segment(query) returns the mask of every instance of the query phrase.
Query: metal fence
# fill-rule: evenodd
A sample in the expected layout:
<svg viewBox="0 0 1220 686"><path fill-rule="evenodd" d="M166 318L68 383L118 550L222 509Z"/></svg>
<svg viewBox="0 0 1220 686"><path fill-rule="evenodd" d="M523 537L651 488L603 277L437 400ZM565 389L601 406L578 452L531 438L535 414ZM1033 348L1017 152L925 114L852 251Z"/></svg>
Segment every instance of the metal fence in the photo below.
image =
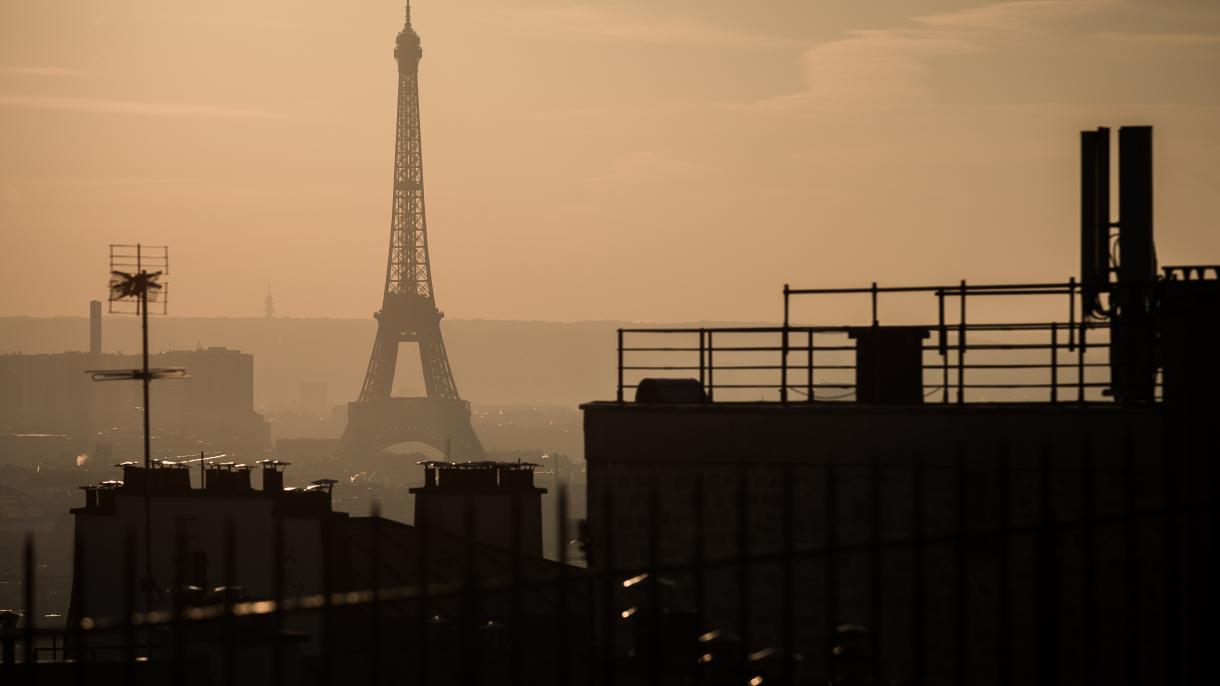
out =
<svg viewBox="0 0 1220 686"><path fill-rule="evenodd" d="M819 289L784 289L784 320L779 327L626 328L618 330L616 399L622 402L643 377L697 377L709 401L818 402L852 400L856 393L856 344L848 338L860 326L804 326L790 323L793 298L810 296L869 297L869 326L880 326L881 298L887 295L928 295L935 298L936 320L919 326L931 333L932 341L922 346L924 398L943 403L988 400L1048 401L1052 402L1109 400L1103 391L1110 387L1107 321L1077 317L1083 287L1073 279L1065 283L1031 284L926 286ZM1062 320L987 322L970 320L968 303L981 299L1059 299L1065 316Z"/></svg>
<svg viewBox="0 0 1220 686"><path fill-rule="evenodd" d="M382 587L381 538L372 536L372 575L366 588L335 590L330 572L320 594L285 596L281 530L267 556L277 582L273 597L241 598L235 590L233 528L227 527L224 585L210 602L195 603L179 591L167 608L139 613L135 536L129 533L124 551L127 583L116 589L130 610L119 617L82 617L67 628L40 627L35 603L35 549L25 548L25 605L22 626L5 628L5 683L84 683L104 674L131 684L171 678L177 683L245 683L255 662L266 672L260 683L583 683L594 684L947 683L1198 683L1210 639L1199 633L1199 618L1215 617L1215 593L1204 592L1214 568L1214 539L1198 545L1215 527L1214 452L1185 454L1169 432L1157 448L1128 436L1117 445L1096 446L1087 434L1067 444L1046 438L1032 458L1003 441L984 454L962 447L913 446L908 454L722 464L611 462L591 465L588 570L568 565L563 551L554 575L529 578L517 542L508 574L481 569L471 545L460 578L429 580L430 539L420 525L416 582ZM290 617L318 618L317 655L293 658L284 629ZM247 625L265 620L268 648L253 658L243 654ZM555 522L560 542L570 540L566 492L560 491ZM552 601L542 616L523 607L528 594L543 591ZM526 630L528 613L548 624L549 631ZM209 640L216 650L207 661L192 646ZM452 633L435 632L441 606ZM180 552L175 589L186 588ZM89 561L77 558L76 574L88 574ZM452 663L435 657L451 648ZM360 621L340 621L353 610Z"/></svg>

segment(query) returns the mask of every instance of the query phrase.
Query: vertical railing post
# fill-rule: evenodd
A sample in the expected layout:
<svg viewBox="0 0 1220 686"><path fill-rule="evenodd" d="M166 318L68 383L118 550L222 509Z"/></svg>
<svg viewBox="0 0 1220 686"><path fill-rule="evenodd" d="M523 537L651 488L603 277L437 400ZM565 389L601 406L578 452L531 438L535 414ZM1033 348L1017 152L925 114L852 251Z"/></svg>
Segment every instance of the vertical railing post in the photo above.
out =
<svg viewBox="0 0 1220 686"><path fill-rule="evenodd" d="M1086 399L1085 391L1086 387L1085 368L1085 357L1087 349L1087 325L1085 316L1082 314L1079 324L1080 329L1079 334L1079 342L1076 350L1077 356L1077 403L1084 403Z"/></svg>
<svg viewBox="0 0 1220 686"><path fill-rule="evenodd" d="M709 402L714 402L714 342L713 337L714 331L710 330L707 333L707 378L708 382L707 391L707 398Z"/></svg>
<svg viewBox="0 0 1220 686"><path fill-rule="evenodd" d="M960 307L958 333L958 359L957 382L957 403L964 403L964 383L965 367L964 360L966 352L966 301L967 287L966 282L963 278L960 283L959 295Z"/></svg>
<svg viewBox="0 0 1220 686"><path fill-rule="evenodd" d="M706 357L706 343L705 339L706 335L706 330L700 327L699 334L699 382L701 387L706 391L706 377L705 373Z"/></svg>
<svg viewBox="0 0 1220 686"><path fill-rule="evenodd" d="M737 470L736 516L737 551L738 631L741 643L739 659L743 672L738 683L745 683L754 677L749 672L752 636L750 623L751 619L750 607L751 603L751 579L748 486L748 473L743 462Z"/></svg>
<svg viewBox="0 0 1220 686"><path fill-rule="evenodd" d="M807 401L812 403L816 401L815 394L814 371L815 368L814 359L814 332L811 327L807 333Z"/></svg>
<svg viewBox="0 0 1220 686"><path fill-rule="evenodd" d="M789 284L785 283L783 295L783 327L781 337L781 368L780 399L781 403L787 403L788 397L788 367L787 363L789 350L789 336L790 314L789 309Z"/></svg>
<svg viewBox="0 0 1220 686"><path fill-rule="evenodd" d="M624 332L620 327L617 331L617 387L616 398L617 402L622 403L624 399L624 351L623 347L624 339Z"/></svg>
<svg viewBox="0 0 1220 686"><path fill-rule="evenodd" d="M1053 686L1059 683L1059 585L1058 524L1056 520L1054 464L1049 443L1044 441L1039 454L1039 518L1037 540L1037 586L1039 635L1038 658L1039 685Z"/></svg>
<svg viewBox="0 0 1220 686"><path fill-rule="evenodd" d="M618 614L615 601L617 581L615 577L615 552L614 542L616 525L614 519L614 491L608 481L602 490L603 500L603 521L602 532L604 543L603 550L598 554L602 561L602 580L605 605L602 612L603 626L603 667L604 683L608 686L614 684L616 621Z"/></svg>
<svg viewBox="0 0 1220 686"><path fill-rule="evenodd" d="M693 493L694 522L693 559L693 585L696 633L701 636L707 631L706 606L706 581L705 558L706 522L705 511L704 478L702 471L696 470L691 472L694 480ZM692 683L697 684L703 683L703 673L698 660L691 660L691 667L694 672Z"/></svg>
<svg viewBox="0 0 1220 686"><path fill-rule="evenodd" d="M647 640L647 654L648 684L659 684L662 657L661 604L659 571L660 567L661 546L660 535L661 518L660 513L660 498L658 486L658 475L655 467L650 472L647 499L648 532L647 537L647 625L644 630Z"/></svg>
<svg viewBox="0 0 1220 686"><path fill-rule="evenodd" d="M429 633L430 621L429 584L431 567L429 546L432 538L428 513L430 508L425 507L418 510L418 515L414 521L416 540L416 593L417 651L416 656L417 682L425 686L430 683L431 670L430 657L430 637Z"/></svg>
<svg viewBox="0 0 1220 686"><path fill-rule="evenodd" d="M1051 322L1051 329L1050 356L1050 375L1051 379L1050 398L1051 403L1058 403L1058 363L1057 359L1058 345L1058 322Z"/></svg>
<svg viewBox="0 0 1220 686"><path fill-rule="evenodd" d="M969 683L968 676L969 623L970 597L968 547L970 535L967 504L967 472L965 446L959 442L955 445L954 468L956 474L955 485L955 517L956 543L954 547L955 559L956 606L955 637L956 648L954 652L956 681L957 686L965 686Z"/></svg>
<svg viewBox="0 0 1220 686"><path fill-rule="evenodd" d="M1006 438L1000 444L998 457L999 487L999 520L995 532L998 542L997 569L998 573L997 588L997 647L996 662L998 682L1001 686L1007 686L1012 683L1011 667L1012 661L1012 567L1012 535L1013 531L1011 499L1012 470L1011 447Z"/></svg>
<svg viewBox="0 0 1220 686"><path fill-rule="evenodd" d="M24 646L25 674L30 684L35 683L37 677L36 672L36 649L35 651L37 617L36 612L34 542L33 533L27 533L24 538L23 549L24 634L23 638Z"/></svg>
<svg viewBox="0 0 1220 686"><path fill-rule="evenodd" d="M1142 622L1138 621L1143 615L1141 602L1144 590L1140 568L1141 563L1139 515L1139 496L1137 492L1139 480L1133 436L1129 429L1124 435L1124 492L1125 506L1123 515L1124 521L1124 541L1126 596L1126 617L1134 619L1126 622L1125 670L1132 684L1142 683L1142 670L1141 649L1143 642Z"/></svg>
<svg viewBox="0 0 1220 686"><path fill-rule="evenodd" d="M912 650L913 660L913 684L925 684L925 666L926 662L925 649L925 539L925 461L922 449L917 448L914 456L912 468L912 486L913 592L912 621L913 625Z"/></svg>
<svg viewBox="0 0 1220 686"><path fill-rule="evenodd" d="M273 533L272 558L274 614L272 620L274 635L272 645L272 686L283 686L285 678L283 653L285 564L284 557L284 517L276 513L273 520Z"/></svg>
<svg viewBox="0 0 1220 686"><path fill-rule="evenodd" d="M184 620L185 606L184 590L187 585L185 577L186 554L185 531L185 521L178 517L175 521L174 540L174 553L173 594L172 598L173 612L173 666L174 682L180 684L187 683L186 660L186 624Z"/></svg>
<svg viewBox="0 0 1220 686"><path fill-rule="evenodd" d="M942 370L943 374L942 385L942 401L947 404L950 400L949 379L949 366L947 332L945 313L945 292L942 288L936 291L938 302L938 351L942 358Z"/></svg>
<svg viewBox="0 0 1220 686"><path fill-rule="evenodd" d="M464 534L460 588L460 602L457 655L459 662L458 674L460 683L466 686L474 686L480 682L482 671L481 635L479 629L481 609L479 601L480 585L477 560L477 525L475 499L468 494L464 499Z"/></svg>
<svg viewBox="0 0 1220 686"><path fill-rule="evenodd" d="M123 603L124 682L129 683L135 683L135 673L137 661L136 651L135 624L134 617L136 609L136 581L137 575L135 557L135 537L132 529L128 528L125 533L124 548Z"/></svg>
<svg viewBox="0 0 1220 686"><path fill-rule="evenodd" d="M1083 604L1084 626L1083 666L1084 674L1081 686L1097 686L1098 626L1097 544L1098 518L1095 487L1096 481L1092 443L1088 433L1082 431L1080 451L1082 495L1082 512L1085 519L1083 533L1084 563L1084 593Z"/></svg>
<svg viewBox="0 0 1220 686"><path fill-rule="evenodd" d="M511 504L511 516L512 528L510 538L511 547L509 629L509 683L513 686L519 686L523 683L522 670L522 644L524 631L522 616L521 589L522 551L522 495L513 494Z"/></svg>
<svg viewBox="0 0 1220 686"><path fill-rule="evenodd" d="M838 528L837 524L838 476L837 466L829 460L825 463L824 536L824 602L826 609L824 617L826 646L822 653L825 664L825 681L829 683L835 672L834 658L837 638L836 633L839 615L838 578Z"/></svg>
<svg viewBox="0 0 1220 686"><path fill-rule="evenodd" d="M794 543L793 498L794 484L792 463L785 462L783 468L781 512L782 550L782 586L781 593L783 613L781 630L783 658L783 672L784 683L791 684L795 683L796 626L794 604Z"/></svg>
<svg viewBox="0 0 1220 686"><path fill-rule="evenodd" d="M558 633L557 650L557 685L564 686L570 683L571 669L571 654L569 610L568 530L568 499L566 483L558 483L557 488L557 501L558 575L557 629Z"/></svg>
<svg viewBox="0 0 1220 686"><path fill-rule="evenodd" d="M1069 337L1068 344L1068 353L1075 352L1075 340L1076 334L1075 327L1076 307L1075 303L1076 297L1076 280L1074 276L1069 278L1068 291L1069 289L1069 316L1068 333Z"/></svg>
<svg viewBox="0 0 1220 686"><path fill-rule="evenodd" d="M878 287L876 282L872 282L871 287L871 312L872 326L879 326L878 307Z"/></svg>
<svg viewBox="0 0 1220 686"><path fill-rule="evenodd" d="M883 571L882 521L883 515L882 486L882 466L880 455L874 451L870 459L869 472L870 505L869 526L869 559L871 567L869 574L869 607L871 631L871 668L873 683L888 683L883 673L881 642L884 592Z"/></svg>
<svg viewBox="0 0 1220 686"><path fill-rule="evenodd" d="M372 595L371 616L371 638L368 656L369 669L368 674L370 686L379 686L381 679L382 658L381 653L382 612L381 601L381 552L380 529L381 511L379 502L374 500L370 507L370 590Z"/></svg>
<svg viewBox="0 0 1220 686"><path fill-rule="evenodd" d="M221 683L227 685L236 683L238 672L237 666L236 623L234 613L236 578L235 574L237 559L234 522L231 517L225 521L223 536L223 588L222 601L223 605L222 628L223 633ZM324 684L330 684L328 668L324 667ZM328 560L326 546L323 538L323 558ZM323 651L326 654L327 648L324 644ZM329 603L329 594L326 602Z"/></svg>
<svg viewBox="0 0 1220 686"><path fill-rule="evenodd" d="M1164 630L1163 641L1167 669L1166 682L1172 684L1193 682L1190 673L1184 670L1190 663L1190 656L1182 641L1183 627L1189 621L1183 612L1182 563L1183 542L1182 537L1184 515L1179 489L1179 453L1176 435L1173 431L1166 431L1164 440L1165 454L1163 461L1163 506L1165 511L1164 524L1164 553L1166 561ZM1190 476L1188 468L1186 476Z"/></svg>
<svg viewBox="0 0 1220 686"><path fill-rule="evenodd" d="M79 620L73 624L72 628L76 637L75 652L75 657L77 664L77 683L84 683L86 679L86 647L87 633L82 623L84 619L89 617L89 607L86 600L88 595L88 589L84 587L89 576L85 541L83 535L74 535L74 556L73 569L74 577L81 580L82 590L78 597L79 603L76 608Z"/></svg>

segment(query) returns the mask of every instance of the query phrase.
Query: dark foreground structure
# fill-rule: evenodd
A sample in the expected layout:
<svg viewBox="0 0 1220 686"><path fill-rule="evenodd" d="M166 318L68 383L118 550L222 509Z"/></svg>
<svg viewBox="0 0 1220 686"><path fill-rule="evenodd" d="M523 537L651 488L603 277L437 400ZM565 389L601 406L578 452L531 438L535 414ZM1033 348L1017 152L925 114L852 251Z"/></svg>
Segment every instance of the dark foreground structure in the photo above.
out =
<svg viewBox="0 0 1220 686"><path fill-rule="evenodd" d="M414 527L373 515L360 518L331 510L332 480L320 480L304 488L284 488L284 462L265 460L257 467L224 463L203 467L196 487L187 465L156 461L150 470L134 463L122 465L123 479L85 487L85 505L75 509L75 555L71 607L65 623L20 621L11 612L0 617L4 683L147 683L234 684L409 683L454 684L515 674L524 683L557 683L554 655L560 649L584 666L590 648L588 580L583 569L541 558L540 489L533 485L532 465L516 463L430 463L417 501ZM38 616L33 600L37 581L32 546L26 552L26 618ZM261 489L252 484L253 473L261 472Z"/></svg>
<svg viewBox="0 0 1220 686"><path fill-rule="evenodd" d="M784 288L784 324L773 328L620 331L617 399L584 405L593 576L597 579L598 642L608 665L622 674L732 683L896 683L901 684L1202 683L1215 671L1217 430L1220 322L1220 273L1212 266L1157 267L1152 232L1151 128L1120 129L1119 221L1109 220L1109 132L1103 129L1082 135L1082 274L1066 282L813 290ZM869 318L860 326L796 326L789 319L797 303L815 296L860 299ZM616 618L633 604L618 579L643 571L661 581L646 593L637 633L627 632ZM916 326L882 324L884 306L901 295L923 298L924 310L899 312ZM632 648L640 661L615 663Z"/></svg>

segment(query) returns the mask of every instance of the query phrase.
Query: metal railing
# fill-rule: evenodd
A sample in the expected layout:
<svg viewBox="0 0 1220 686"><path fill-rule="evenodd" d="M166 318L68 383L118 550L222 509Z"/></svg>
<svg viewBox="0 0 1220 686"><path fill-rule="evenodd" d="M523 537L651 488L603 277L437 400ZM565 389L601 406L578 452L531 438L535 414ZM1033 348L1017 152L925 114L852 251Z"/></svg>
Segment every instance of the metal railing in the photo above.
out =
<svg viewBox="0 0 1220 686"><path fill-rule="evenodd" d="M462 578L394 586L378 584L381 566L351 589L333 590L333 576L324 573L322 592L293 597L285 591L283 532L278 528L266 562L274 571L276 588L270 597L192 604L174 602L161 609L106 618L84 617L65 629L40 628L36 623L34 545L24 548L25 622L0 637L16 644L21 660L2 666L5 683L33 683L51 659L86 680L106 673L130 683L184 683L199 668L210 683L237 683L242 669L266 668L269 684L287 684L286 618L305 614L319 618L318 652L307 664L311 683L584 683L591 684L1038 683L1197 683L1189 665L1206 663L1200 636L1189 637L1182 575L1194 558L1181 538L1195 517L1214 518L1215 488L1184 488L1187 461L1170 447L1158 460L1147 460L1131 437L1102 449L1083 432L1078 443L1045 437L1035 461L1017 459L1015 448L1003 439L984 454L961 446L912 445L909 453L715 465L692 469L690 462L608 462L600 464L590 491L589 571L562 566L543 579L523 573L519 548L508 570L478 570L474 556L464 560ZM272 647L254 659L243 652L241 625L269 619ZM554 602L540 619L553 629L542 637L526 620L524 597L549 591ZM109 589L134 608L138 573L134 542L128 538L125 588ZM568 540L566 490L557 499L557 535ZM417 528L419 548L412 562L427 571L430 539ZM192 647L209 637L215 649L208 663ZM503 634L505 660L494 660L492 633ZM359 610L361 621L339 623L338 613ZM226 583L234 583L234 559L225 559ZM387 552L373 535L372 561ZM230 525L223 546L230 556L235 548ZM457 652L455 662L441 662L445 645ZM442 613L453 632L437 635ZM86 574L90 561L77 558L78 574ZM1194 607L1209 618L1215 607Z"/></svg>
<svg viewBox="0 0 1220 686"><path fill-rule="evenodd" d="M1110 385L1108 352L1109 322L1077 316L1082 286L1072 279L1065 283L980 285L963 283L951 286L885 287L822 289L784 289L784 323L775 327L625 328L618 330L616 400L622 403L646 376L697 377L708 400L758 400L784 403L852 400L855 395L856 346L848 335L869 326L807 326L791 324L790 315L794 296L869 296L871 326L880 326L880 298L887 294L926 294L936 298L936 320L913 327L925 329L933 339L922 347L923 397L944 403L994 400L1076 402L1103 400ZM1066 317L1061 321L969 322L967 303L973 298L1015 297L1063 298Z"/></svg>

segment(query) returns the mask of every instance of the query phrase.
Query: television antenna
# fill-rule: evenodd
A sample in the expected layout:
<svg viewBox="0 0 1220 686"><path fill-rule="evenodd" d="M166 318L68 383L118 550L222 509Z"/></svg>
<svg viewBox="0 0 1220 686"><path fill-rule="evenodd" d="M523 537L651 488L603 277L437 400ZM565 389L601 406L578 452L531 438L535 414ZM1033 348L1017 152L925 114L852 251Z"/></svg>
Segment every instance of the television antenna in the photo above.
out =
<svg viewBox="0 0 1220 686"><path fill-rule="evenodd" d="M167 314L168 286L164 279L169 270L167 246L110 244L109 312L136 314L141 317L142 331L142 366L138 369L87 370L94 381L141 380L143 387L143 450L146 577L142 584L147 595L148 609L152 609L153 593L156 587L151 568L151 517L150 490L152 481L150 439L150 382L155 379L176 379L189 378L184 368L149 368L148 317L151 310L157 310L156 314Z"/></svg>
<svg viewBox="0 0 1220 686"><path fill-rule="evenodd" d="M155 379L189 378L184 368L149 368L148 315L155 308L157 314L167 314L168 287L163 278L169 271L167 246L156 246L111 244L110 251L109 312L138 314L142 321L142 367L138 369L87 370L94 381L141 380L143 385L143 465L146 470L151 468L150 433L150 382Z"/></svg>

